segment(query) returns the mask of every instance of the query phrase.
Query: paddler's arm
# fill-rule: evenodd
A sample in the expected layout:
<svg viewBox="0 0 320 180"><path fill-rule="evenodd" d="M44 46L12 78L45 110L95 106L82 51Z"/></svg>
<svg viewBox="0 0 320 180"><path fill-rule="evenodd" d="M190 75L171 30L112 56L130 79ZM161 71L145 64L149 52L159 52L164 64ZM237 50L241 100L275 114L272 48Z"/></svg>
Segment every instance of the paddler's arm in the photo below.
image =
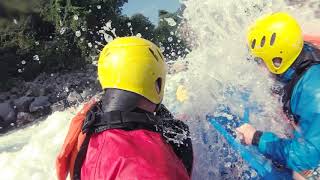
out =
<svg viewBox="0 0 320 180"><path fill-rule="evenodd" d="M319 127L317 128L309 128L308 132L302 136L291 139L286 139L280 138L276 135L274 133L257 131L253 135L251 144L256 145L261 153L265 155L269 158L287 166L295 171L300 172L304 170L308 170L313 169L319 165L320 161L320 151L319 147L320 139L320 133L319 129L320 125L320 114L316 114L318 115L314 115L315 120L310 125L310 127Z"/></svg>
<svg viewBox="0 0 320 180"><path fill-rule="evenodd" d="M257 144L259 151L274 160L286 165L295 171L299 172L305 170L309 170L314 168L318 166L320 162L320 152L316 145L320 143L320 132L317 128L313 128L304 135L304 137L296 137L292 139L283 139L270 132L266 132L262 133L259 139ZM316 121L310 126L320 127L320 121ZM259 131L254 134L256 135Z"/></svg>

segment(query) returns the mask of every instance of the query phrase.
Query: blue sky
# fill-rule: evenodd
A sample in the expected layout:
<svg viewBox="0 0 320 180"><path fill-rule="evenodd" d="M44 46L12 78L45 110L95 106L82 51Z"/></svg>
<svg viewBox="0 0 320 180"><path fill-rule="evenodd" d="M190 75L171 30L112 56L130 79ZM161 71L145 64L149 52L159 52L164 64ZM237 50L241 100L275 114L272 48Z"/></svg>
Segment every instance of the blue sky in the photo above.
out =
<svg viewBox="0 0 320 180"><path fill-rule="evenodd" d="M175 12L180 6L179 0L128 0L128 3L123 6L123 13L129 16L130 16L137 13L141 13L148 17L149 17L150 21L154 23L154 24L158 24L159 19L158 18L158 10L161 9L166 10L170 12Z"/></svg>

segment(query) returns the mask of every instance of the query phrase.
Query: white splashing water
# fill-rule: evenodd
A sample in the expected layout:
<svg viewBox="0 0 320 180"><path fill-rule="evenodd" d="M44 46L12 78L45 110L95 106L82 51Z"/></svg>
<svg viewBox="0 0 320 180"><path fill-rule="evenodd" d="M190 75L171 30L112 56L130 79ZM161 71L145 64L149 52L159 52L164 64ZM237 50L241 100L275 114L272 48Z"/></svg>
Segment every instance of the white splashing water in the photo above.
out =
<svg viewBox="0 0 320 180"><path fill-rule="evenodd" d="M54 167L55 163L55 158L63 142L64 137L65 137L70 120L80 108L77 109L71 108L63 112L56 112L47 118L44 122L10 134L0 138L0 159L1 175L3 179L10 180L28 179L33 180L52 179L56 179Z"/></svg>
<svg viewBox="0 0 320 180"><path fill-rule="evenodd" d="M192 133L195 161L193 179L223 179L218 168L224 166L232 166L229 162L225 163L224 159L231 158L232 151L224 157L221 151L225 148L223 141L206 122L205 117L206 113L214 113L215 108L220 104L228 105L235 114L242 115L244 103L239 100L239 91L250 91L249 103L262 107L259 113L251 114L252 123L261 130L271 130L280 134L284 132L283 128L275 128L283 122L278 116L280 108L277 98L270 94L270 89L274 82L263 69L257 67L255 63L246 60L248 55L245 43L245 29L252 20L266 12L285 10L291 12L301 23L306 33L319 33L315 27L320 24L318 19L313 18L314 9L308 7L312 3L318 3L315 0L298 8L293 6L289 7L283 1L243 0L230 0L221 2L217 0L185 0L186 9L184 15L190 29L196 36L191 38L189 42L193 42L193 50L183 61L189 62L189 70L168 77L164 102L176 114L187 114L192 118L188 121ZM0 170L1 178L8 180L25 179L56 179L54 167L56 157L65 137L70 120L79 109L70 108L62 112L56 112L49 116L45 121L22 130L0 137ZM175 97L178 85L184 85L188 90L190 96L189 101L182 103L178 102ZM241 172L249 168L245 166L229 168L229 178L241 178ZM99 32L105 35L106 31L112 31L111 22ZM248 178L257 176L254 171L250 171ZM108 42L113 39L109 37L104 38ZM230 90L235 94L227 95ZM308 23L310 18L312 23Z"/></svg>
<svg viewBox="0 0 320 180"><path fill-rule="evenodd" d="M109 34L106 32L112 33L114 37L117 37L116 33L116 29L114 28L112 28L112 21L110 20L105 24L106 25L102 27L100 31L99 29L99 33L102 34L103 34L104 38L105 41L109 43L110 42L113 40L113 37Z"/></svg>
<svg viewBox="0 0 320 180"><path fill-rule="evenodd" d="M78 15L74 15L73 18L76 22L79 18L79 16Z"/></svg>
<svg viewBox="0 0 320 180"><path fill-rule="evenodd" d="M37 61L41 60L40 59L38 55L34 55L33 58L33 60Z"/></svg>
<svg viewBox="0 0 320 180"><path fill-rule="evenodd" d="M65 33L66 29L66 27L62 27L60 30L60 34L63 35Z"/></svg>
<svg viewBox="0 0 320 180"><path fill-rule="evenodd" d="M236 177L241 177L241 171L245 171L248 167L240 165L234 168L234 172L227 172L230 176L222 176L218 169L225 163L226 158L224 152L220 152L224 147L224 141L216 135L205 119L205 115L209 113L213 113L218 106L222 104L228 106L233 113L242 117L244 106L252 106L259 107L259 111L250 114L250 120L258 129L272 131L283 136L287 128L282 117L278 115L282 113L281 106L277 96L272 95L270 90L275 83L266 70L258 67L253 61L248 61L248 51L246 47L246 28L258 17L265 13L280 11L286 11L295 16L302 25L305 33L309 29L305 23L310 19L314 19L313 23L319 25L319 19L315 19L314 14L314 9L310 8L308 4L299 7L289 6L282 1L273 1L259 0L255 1L241 0L230 0L221 2L217 0L185 0L186 9L184 13L188 26L195 36L191 41L194 47L192 51L185 60L190 61L189 70L184 77L188 77L184 83L188 89L190 97L188 102L178 108L181 113L189 112L189 115L193 118L188 122L191 128L195 154L195 163L193 175L194 179L228 179ZM248 102L241 101L241 92L249 92L250 96ZM309 3L320 3L317 1L309 1Z"/></svg>
<svg viewBox="0 0 320 180"><path fill-rule="evenodd" d="M164 18L164 19L168 24L170 26L176 26L177 24L173 18Z"/></svg>
<svg viewBox="0 0 320 180"><path fill-rule="evenodd" d="M76 37L80 37L81 35L81 31L79 30L75 32Z"/></svg>

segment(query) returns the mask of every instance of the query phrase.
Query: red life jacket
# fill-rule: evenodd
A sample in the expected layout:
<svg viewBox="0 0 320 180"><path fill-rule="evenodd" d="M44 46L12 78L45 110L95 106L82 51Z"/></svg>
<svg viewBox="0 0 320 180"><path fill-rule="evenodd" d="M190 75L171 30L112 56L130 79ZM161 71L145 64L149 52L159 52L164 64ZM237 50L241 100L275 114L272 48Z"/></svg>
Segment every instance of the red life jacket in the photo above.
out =
<svg viewBox="0 0 320 180"><path fill-rule="evenodd" d="M314 45L318 47L319 49L320 47L320 36L306 35L304 35L304 41L305 41Z"/></svg>
<svg viewBox="0 0 320 180"><path fill-rule="evenodd" d="M82 144L86 136L86 135L81 132L82 127L84 119L85 119L89 110L96 104L96 100L91 100L89 103L85 104L83 108L72 120L68 132L61 150L56 160L56 171L58 180L64 180L68 177L68 173L73 174L74 170L74 166L75 160ZM72 176L71 179L73 179Z"/></svg>
<svg viewBox="0 0 320 180"><path fill-rule="evenodd" d="M164 136L170 136L153 130L154 126L148 126L147 121L140 120L146 115L139 113L129 113L125 114L117 112L107 113L107 117L108 121L102 121L101 118L93 124L90 119L99 119L94 116L98 106L91 103L89 103L73 120L71 124L69 132L62 150L57 160L57 171L59 180L64 180L70 170L71 179L109 179L165 179L169 180L180 179L190 179L193 158L191 141L185 145L175 145L172 143L167 143ZM109 124L109 119L118 119L121 115L121 123L117 122L112 125ZM81 133L81 128L91 126L85 135ZM182 123L177 121L172 124ZM91 105L90 110L86 109ZM78 125L81 120L81 126ZM168 121L169 125L173 123Z"/></svg>

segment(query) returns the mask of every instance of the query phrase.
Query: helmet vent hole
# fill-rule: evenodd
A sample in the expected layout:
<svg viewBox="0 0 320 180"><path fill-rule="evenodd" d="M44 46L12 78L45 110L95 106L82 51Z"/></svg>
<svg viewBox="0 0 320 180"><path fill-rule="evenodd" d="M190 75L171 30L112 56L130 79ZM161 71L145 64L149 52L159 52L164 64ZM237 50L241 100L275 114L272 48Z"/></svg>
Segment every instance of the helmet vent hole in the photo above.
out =
<svg viewBox="0 0 320 180"><path fill-rule="evenodd" d="M282 62L282 58L280 57L276 57L272 59L273 65L277 68L279 68L281 66Z"/></svg>
<svg viewBox="0 0 320 180"><path fill-rule="evenodd" d="M158 49L157 52L160 58L163 60L163 58L160 52L159 51Z"/></svg>
<svg viewBox="0 0 320 180"><path fill-rule="evenodd" d="M159 78L157 79L155 84L157 93L160 94L162 87L162 80L163 79Z"/></svg>
<svg viewBox="0 0 320 180"><path fill-rule="evenodd" d="M273 33L270 41L270 46L273 46L274 42L275 44L276 37L276 33Z"/></svg>
<svg viewBox="0 0 320 180"><path fill-rule="evenodd" d="M150 48L149 49L149 50L156 60L159 61L159 60L154 51Z"/></svg>
<svg viewBox="0 0 320 180"><path fill-rule="evenodd" d="M264 47L266 39L266 37L264 35L261 41L260 47Z"/></svg>
<svg viewBox="0 0 320 180"><path fill-rule="evenodd" d="M254 61L258 64L262 64L263 63L263 59L259 57L254 57Z"/></svg>
<svg viewBox="0 0 320 180"><path fill-rule="evenodd" d="M256 44L256 39L254 39L251 44L251 48L254 49Z"/></svg>

